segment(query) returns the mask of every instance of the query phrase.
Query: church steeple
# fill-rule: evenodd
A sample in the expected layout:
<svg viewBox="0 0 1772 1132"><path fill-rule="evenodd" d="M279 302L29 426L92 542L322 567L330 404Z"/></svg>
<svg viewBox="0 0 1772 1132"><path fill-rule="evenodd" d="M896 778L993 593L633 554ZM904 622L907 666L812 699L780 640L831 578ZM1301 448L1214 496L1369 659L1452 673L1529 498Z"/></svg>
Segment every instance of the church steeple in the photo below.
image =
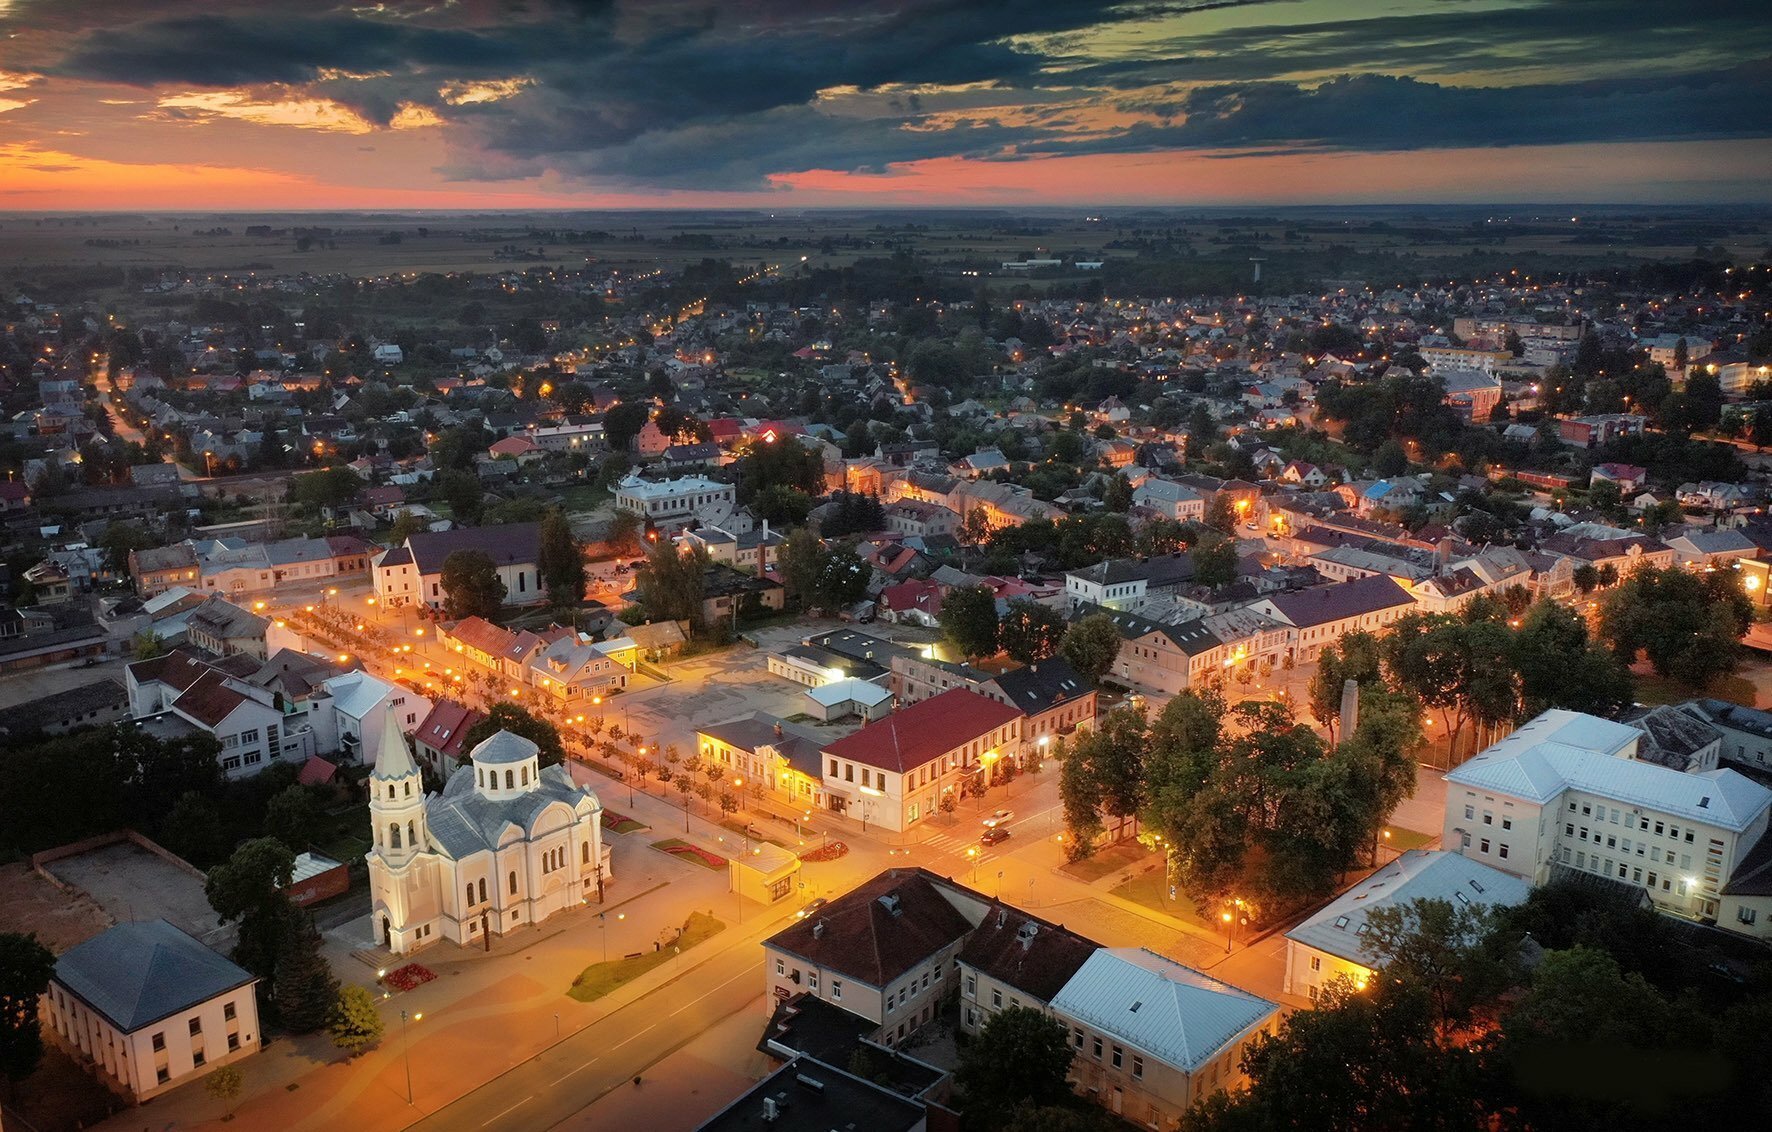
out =
<svg viewBox="0 0 1772 1132"><path fill-rule="evenodd" d="M373 771L369 781L372 831L375 842L375 853L394 866L411 861L413 855L426 847L427 830L422 777L393 711L385 712L385 724Z"/></svg>

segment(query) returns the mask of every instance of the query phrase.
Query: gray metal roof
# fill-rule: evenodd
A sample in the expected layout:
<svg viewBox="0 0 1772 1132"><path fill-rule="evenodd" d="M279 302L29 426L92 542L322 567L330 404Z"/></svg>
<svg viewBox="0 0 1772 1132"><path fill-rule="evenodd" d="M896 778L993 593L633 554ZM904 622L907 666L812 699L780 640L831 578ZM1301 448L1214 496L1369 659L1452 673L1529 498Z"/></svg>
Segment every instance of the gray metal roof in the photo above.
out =
<svg viewBox="0 0 1772 1132"><path fill-rule="evenodd" d="M469 753L470 760L478 763L495 764L517 764L538 756L539 748L535 743L512 732L503 730L477 744Z"/></svg>
<svg viewBox="0 0 1772 1132"><path fill-rule="evenodd" d="M122 923L64 953L56 962L54 980L127 1035L236 988L256 982L256 977L165 920Z"/></svg>
<svg viewBox="0 0 1772 1132"><path fill-rule="evenodd" d="M1400 906L1418 899L1433 899L1457 904L1507 907L1523 903L1532 890L1530 883L1454 852L1411 850L1342 894L1330 904L1286 933L1287 938L1363 966L1373 965L1361 946L1367 932L1367 918L1374 908Z"/></svg>
<svg viewBox="0 0 1772 1132"><path fill-rule="evenodd" d="M1128 948L1103 948L1094 952L1051 1002L1054 1013L1079 1021L1188 1072L1205 1064L1230 1043L1278 1012L1277 1005L1147 950Z"/></svg>
<svg viewBox="0 0 1772 1132"><path fill-rule="evenodd" d="M458 861L475 853L496 849L505 826L514 824L527 836L532 833L534 818L556 801L576 810L582 801L590 800L593 815L601 810L601 803L593 792L573 782L566 767L558 765L541 769L534 789L511 798L489 799L476 789L472 767L460 767L453 773L442 794L426 798L426 820L431 842L447 857Z"/></svg>

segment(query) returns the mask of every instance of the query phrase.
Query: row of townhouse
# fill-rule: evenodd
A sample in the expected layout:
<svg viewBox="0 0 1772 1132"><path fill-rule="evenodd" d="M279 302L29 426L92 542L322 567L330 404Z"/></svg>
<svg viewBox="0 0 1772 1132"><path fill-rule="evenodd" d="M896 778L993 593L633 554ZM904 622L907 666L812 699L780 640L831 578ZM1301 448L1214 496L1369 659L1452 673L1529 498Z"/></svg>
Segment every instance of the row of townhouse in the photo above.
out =
<svg viewBox="0 0 1772 1132"><path fill-rule="evenodd" d="M177 586L234 595L267 592L283 586L365 575L375 548L352 535L334 535L317 538L300 537L259 544L239 539L189 539L170 546L129 552L129 571L138 596L150 597Z"/></svg>
<svg viewBox="0 0 1772 1132"><path fill-rule="evenodd" d="M569 628L554 625L538 631L511 631L476 616L436 628L437 640L444 647L511 682L533 688L547 698L567 703L622 690L637 660L637 646L625 637L599 643Z"/></svg>
<svg viewBox="0 0 1772 1132"><path fill-rule="evenodd" d="M1278 1005L1144 949L1107 947L924 869L889 869L764 941L764 984L776 1007L764 1039L789 1027L800 1014L836 1008L854 1019L866 1040L896 1050L936 1019L945 1003L957 1001L962 1029L976 1040L997 1012L1016 1007L1038 1010L1063 1023L1073 1055L1069 1083L1077 1093L1133 1125L1173 1129L1190 1106L1216 1091L1243 1085L1242 1056L1260 1037L1278 1027Z"/></svg>

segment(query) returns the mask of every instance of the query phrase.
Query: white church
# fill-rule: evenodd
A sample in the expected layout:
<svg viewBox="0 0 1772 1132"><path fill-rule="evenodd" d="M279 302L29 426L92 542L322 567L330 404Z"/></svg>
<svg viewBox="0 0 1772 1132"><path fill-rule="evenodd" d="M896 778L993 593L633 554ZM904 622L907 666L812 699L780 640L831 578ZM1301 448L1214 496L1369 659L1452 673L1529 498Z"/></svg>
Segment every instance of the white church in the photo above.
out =
<svg viewBox="0 0 1772 1132"><path fill-rule="evenodd" d="M611 876L609 852L601 837L601 802L593 792L574 783L566 766L540 767L535 743L503 730L470 750L471 766L457 767L440 794L426 795L407 741L390 712L369 784L374 849L367 854L376 941L396 954L408 953L445 938L462 945L476 944L600 896Z"/></svg>

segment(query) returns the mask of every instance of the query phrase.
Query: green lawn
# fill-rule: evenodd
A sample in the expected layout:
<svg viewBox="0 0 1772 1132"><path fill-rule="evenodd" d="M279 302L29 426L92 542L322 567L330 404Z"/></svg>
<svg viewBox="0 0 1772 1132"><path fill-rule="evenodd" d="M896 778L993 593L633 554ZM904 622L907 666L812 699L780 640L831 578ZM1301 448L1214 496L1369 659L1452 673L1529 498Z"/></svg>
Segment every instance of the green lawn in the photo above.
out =
<svg viewBox="0 0 1772 1132"><path fill-rule="evenodd" d="M683 926L682 933L675 945L635 956L594 964L584 969L568 991L569 996L581 1002L591 1002L642 976L725 929L726 925L719 920L700 912L692 912Z"/></svg>
<svg viewBox="0 0 1772 1132"><path fill-rule="evenodd" d="M612 499L612 494L606 489L590 483L577 484L561 490L562 509L568 511L591 511Z"/></svg>
<svg viewBox="0 0 1772 1132"><path fill-rule="evenodd" d="M1391 837L1382 844L1399 853L1421 848L1438 835L1411 830L1393 826L1388 827Z"/></svg>
<svg viewBox="0 0 1772 1132"><path fill-rule="evenodd" d="M1101 849L1089 857L1063 866L1063 871L1081 881L1090 882L1117 872L1123 872L1151 856L1152 852L1133 840Z"/></svg>
<svg viewBox="0 0 1772 1132"><path fill-rule="evenodd" d="M1635 699L1646 705L1657 705L1679 703L1701 697L1715 698L1747 706L1755 706L1755 693L1753 683L1739 675L1729 676L1702 690L1695 690L1682 683L1650 673L1637 673L1635 681Z"/></svg>
<svg viewBox="0 0 1772 1132"><path fill-rule="evenodd" d="M362 861L372 846L367 813L361 806L351 806L335 814L323 814L315 829L313 843L319 852L338 861L348 863Z"/></svg>
<svg viewBox="0 0 1772 1132"><path fill-rule="evenodd" d="M604 828L620 835L651 828L645 824L630 817L622 816L619 821L611 822L604 820Z"/></svg>
<svg viewBox="0 0 1772 1132"><path fill-rule="evenodd" d="M1171 899L1163 868L1157 867L1135 877L1128 883L1123 882L1111 890L1113 894L1212 931L1222 931L1222 925L1210 922L1198 912L1188 894L1178 887L1175 892L1175 897Z"/></svg>

